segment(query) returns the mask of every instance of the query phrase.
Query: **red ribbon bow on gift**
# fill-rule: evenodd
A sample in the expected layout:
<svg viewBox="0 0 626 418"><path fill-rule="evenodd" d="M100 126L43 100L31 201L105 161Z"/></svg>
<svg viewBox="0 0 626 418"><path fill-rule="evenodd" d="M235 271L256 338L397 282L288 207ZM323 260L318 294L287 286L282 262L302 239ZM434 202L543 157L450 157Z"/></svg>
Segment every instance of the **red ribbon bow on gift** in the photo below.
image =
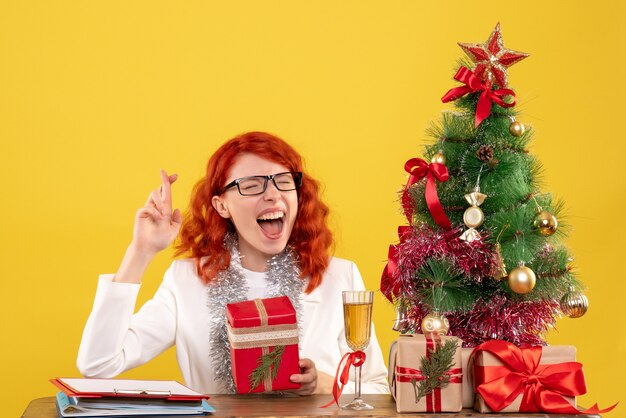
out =
<svg viewBox="0 0 626 418"><path fill-rule="evenodd" d="M586 385L581 363L575 362L567 362L556 364L540 364L542 352L542 347L533 347L521 349L510 343L498 340L492 340L479 345L474 352L485 351L497 357L503 364L502 366L484 366L474 365L475 386L477 393L481 395L488 406L493 410L497 412L509 405L521 394L523 394L519 412L540 412L570 414L598 414L607 412L613 409L617 404L601 411L596 404L587 410L581 411L570 404L563 396L578 396L586 393Z"/></svg>
<svg viewBox="0 0 626 418"><path fill-rule="evenodd" d="M335 403L340 407L338 401L345 385L349 379L349 371L351 366L357 367L361 367L366 358L366 354L362 351L356 351L354 352L346 353L342 358L339 363L336 373L333 386L333 397L334 399L327 404L323 405L322 408L325 408ZM343 369L340 375L341 366L345 359L348 359ZM341 383L341 387L339 386L339 382Z"/></svg>
<svg viewBox="0 0 626 418"><path fill-rule="evenodd" d="M475 120L475 128L485 119L490 115L492 104L494 102L500 106L506 108L512 107L516 104L514 91L510 89L503 89L491 90L492 83L488 81L485 85L472 71L465 67L461 67L453 78L465 84L466 85L450 89L441 99L443 103L453 101L469 93L481 92L476 109ZM509 104L502 99L506 96L513 96L513 101Z"/></svg>
<svg viewBox="0 0 626 418"><path fill-rule="evenodd" d="M412 158L405 163L405 169L410 175L402 197L402 205L409 224L412 224L413 206L409 193L409 190L412 185L425 177L427 178L425 191L425 195L428 208L436 223L443 228L448 230L451 229L451 223L446 214L438 198L435 181L444 182L448 180L448 171L446 165L439 163L429 163L419 158Z"/></svg>

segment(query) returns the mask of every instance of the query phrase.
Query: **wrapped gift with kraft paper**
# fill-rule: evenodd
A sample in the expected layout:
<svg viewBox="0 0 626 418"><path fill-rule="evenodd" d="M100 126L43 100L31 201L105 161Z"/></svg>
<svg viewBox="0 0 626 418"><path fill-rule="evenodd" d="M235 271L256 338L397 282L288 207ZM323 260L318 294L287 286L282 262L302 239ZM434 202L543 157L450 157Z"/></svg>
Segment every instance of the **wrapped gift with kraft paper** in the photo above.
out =
<svg viewBox="0 0 626 418"><path fill-rule="evenodd" d="M234 380L238 393L268 392L282 390L299 388L301 384L291 382L289 378L293 374L300 374L298 346L298 328L295 310L288 297L282 296L273 298L259 299L228 304L226 308L228 334L230 345L232 372Z"/></svg>
<svg viewBox="0 0 626 418"><path fill-rule="evenodd" d="M475 394L471 379L470 380L471 372L468 368L471 356L475 348L461 348L462 372L463 376L462 389L462 404L463 408L467 409L471 409L474 407L475 399Z"/></svg>
<svg viewBox="0 0 626 418"><path fill-rule="evenodd" d="M538 412L568 414L596 414L610 411L614 406L600 411L596 405L584 411L576 409L576 396L586 394L586 385L581 363L575 362L576 348L572 346L553 346L520 348L511 343L499 340L491 340L476 347L470 360L476 397L475 409L482 413L501 412L518 412L531 413Z"/></svg>
<svg viewBox="0 0 626 418"><path fill-rule="evenodd" d="M391 393L395 400L397 412L459 412L462 408L462 380L461 353L462 342L459 338L443 336L415 334L413 335L402 335L392 344L389 363L389 381ZM456 349L451 354L452 367L447 370L443 375L436 378L443 385L420 395L420 386L425 385L432 376L426 376L421 370L423 365L422 360L430 361L435 351L448 341L456 341Z"/></svg>

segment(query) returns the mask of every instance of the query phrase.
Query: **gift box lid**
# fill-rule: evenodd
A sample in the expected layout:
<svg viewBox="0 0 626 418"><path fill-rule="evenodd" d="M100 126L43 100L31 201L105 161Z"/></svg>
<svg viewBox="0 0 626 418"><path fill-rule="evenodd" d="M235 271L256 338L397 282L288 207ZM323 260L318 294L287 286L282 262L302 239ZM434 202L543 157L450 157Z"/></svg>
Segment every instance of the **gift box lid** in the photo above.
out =
<svg viewBox="0 0 626 418"><path fill-rule="evenodd" d="M226 311L227 321L232 328L245 328L262 326L261 317L257 303L259 300L266 313L267 319L267 325L277 325L292 324L296 323L296 313L291 302L286 295L277 297L245 301L227 304Z"/></svg>
<svg viewBox="0 0 626 418"><path fill-rule="evenodd" d="M556 364L566 362L572 362L576 361L576 347L567 345L555 345L551 346L544 346L534 347L534 349L541 349L540 364ZM486 351L478 351L475 355L475 364L478 366L499 366L503 363L498 358ZM519 346L520 351L526 350L532 348L529 346Z"/></svg>

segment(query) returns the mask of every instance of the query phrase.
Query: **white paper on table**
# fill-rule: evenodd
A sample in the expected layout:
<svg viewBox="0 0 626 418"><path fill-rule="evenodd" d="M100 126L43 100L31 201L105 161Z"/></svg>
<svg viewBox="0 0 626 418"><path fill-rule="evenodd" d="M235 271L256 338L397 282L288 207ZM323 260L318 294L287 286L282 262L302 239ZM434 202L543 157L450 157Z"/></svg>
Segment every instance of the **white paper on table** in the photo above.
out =
<svg viewBox="0 0 626 418"><path fill-rule="evenodd" d="M131 391L135 392L144 391L148 393L169 393L170 396L196 396L200 397L204 395L197 392L175 381L145 380L102 379L68 378L59 378L58 380L78 393L115 393L119 391Z"/></svg>

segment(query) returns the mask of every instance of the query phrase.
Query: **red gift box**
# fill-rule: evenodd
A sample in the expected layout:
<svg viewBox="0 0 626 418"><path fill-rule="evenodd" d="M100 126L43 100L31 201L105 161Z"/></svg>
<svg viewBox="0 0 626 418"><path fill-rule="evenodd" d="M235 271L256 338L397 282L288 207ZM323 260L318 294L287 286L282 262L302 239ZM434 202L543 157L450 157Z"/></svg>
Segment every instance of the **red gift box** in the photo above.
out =
<svg viewBox="0 0 626 418"><path fill-rule="evenodd" d="M269 392L273 391L299 388L301 384L292 382L289 379L292 374L299 374L298 330L296 313L288 297L282 296L273 298L259 299L228 304L226 308L228 334L230 345L232 372L238 393ZM268 367L261 367L263 357L270 360L267 364L272 364ZM252 378L253 374L259 377L255 386ZM272 352L280 356L272 356Z"/></svg>

